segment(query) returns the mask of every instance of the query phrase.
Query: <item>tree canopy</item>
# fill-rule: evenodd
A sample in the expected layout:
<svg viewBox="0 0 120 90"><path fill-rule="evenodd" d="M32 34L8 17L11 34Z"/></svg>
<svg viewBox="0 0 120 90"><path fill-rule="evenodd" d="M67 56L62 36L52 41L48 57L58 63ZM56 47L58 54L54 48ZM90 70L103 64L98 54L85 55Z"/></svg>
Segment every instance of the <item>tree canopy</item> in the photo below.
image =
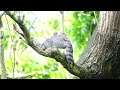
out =
<svg viewBox="0 0 120 90"><path fill-rule="evenodd" d="M4 44L5 60L6 70L7 76L12 78L14 73L14 78L29 78L27 79L34 78L41 78L45 79L52 78L62 79L71 78L74 76L68 72L60 63L55 61L54 59L42 56L43 55L40 55L36 52L29 46L28 45L27 46L28 42L24 43L25 39L20 36L22 36L21 33L23 32L25 32L20 30L21 28L25 29L25 27L23 26L19 27L15 20L17 19L14 19L14 20L10 17L9 13L2 15L3 29L2 27L1 31L4 31ZM76 63L77 61L82 53L83 53L84 49L88 43L88 42L91 37L93 30L94 30L99 18L99 12L93 11L67 11L65 12L64 25L65 33L70 37L73 45L74 53L74 59ZM27 28L29 29L30 35L25 31L26 36L33 38L33 37L38 41L42 43L44 40L50 36L52 36L55 31L60 31L61 25L61 15L59 11L53 12L49 12L45 14L49 14L54 13L51 15L53 16L48 19L45 18L49 17L49 15L47 16L41 17L43 16L36 16L36 13L27 11L21 12L14 11L12 12L14 16L20 16L20 18L25 15L24 23ZM28 41L31 39L25 37ZM43 13L37 12L38 13L42 14ZM21 23L21 21L17 22L20 23Z"/></svg>

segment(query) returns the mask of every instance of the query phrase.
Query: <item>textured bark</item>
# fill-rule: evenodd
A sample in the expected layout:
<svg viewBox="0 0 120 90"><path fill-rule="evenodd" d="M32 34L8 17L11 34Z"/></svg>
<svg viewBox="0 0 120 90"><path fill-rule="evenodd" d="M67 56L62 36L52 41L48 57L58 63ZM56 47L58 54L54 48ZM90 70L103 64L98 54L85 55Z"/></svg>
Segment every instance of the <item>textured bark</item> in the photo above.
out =
<svg viewBox="0 0 120 90"><path fill-rule="evenodd" d="M36 40L30 36L30 32L29 28L27 28L26 24L25 24L23 19L21 18L24 16L19 15L18 17L16 12L16 14L8 11L3 11L8 15L18 24L21 29L23 33L18 32L20 31L14 30L17 31L24 39L24 40L26 43L27 44L32 48L38 53L41 55L55 59L56 61L61 63L62 64L65 69L66 67L66 71L67 70L71 73L77 76L81 75L80 74L80 71L83 69L74 63L74 65L72 65L67 62L65 54L61 53L58 49L55 48L49 52L48 52L45 50L44 49L45 47L40 43ZM14 27L15 29L15 26Z"/></svg>
<svg viewBox="0 0 120 90"><path fill-rule="evenodd" d="M88 44L88 45L85 50L76 64L74 64L74 67L70 66L69 65L66 61L65 59L65 55L61 53L58 51L54 51L50 53L48 53L44 51L43 50L40 43L30 37L30 33L28 28L24 25L26 24L20 20L16 17L11 12L5 11L5 13L11 17L19 26L23 32L22 35L26 41L26 43L30 46L37 52L42 55L47 57L54 58L54 59L62 64L64 68L74 75L79 76L74 78L89 79L97 78L95 79L110 78L119 78L120 76L120 54L119 56L120 50L120 11L101 11L100 14L100 19L98 25L96 29L93 33L92 37Z"/></svg>
<svg viewBox="0 0 120 90"><path fill-rule="evenodd" d="M87 69L83 72L85 73L81 73L80 78L99 78L97 79L104 78L119 78L120 76L120 43L120 11L101 11L100 14L100 19L97 27L93 34L93 35L88 45L78 61L77 64L85 69Z"/></svg>

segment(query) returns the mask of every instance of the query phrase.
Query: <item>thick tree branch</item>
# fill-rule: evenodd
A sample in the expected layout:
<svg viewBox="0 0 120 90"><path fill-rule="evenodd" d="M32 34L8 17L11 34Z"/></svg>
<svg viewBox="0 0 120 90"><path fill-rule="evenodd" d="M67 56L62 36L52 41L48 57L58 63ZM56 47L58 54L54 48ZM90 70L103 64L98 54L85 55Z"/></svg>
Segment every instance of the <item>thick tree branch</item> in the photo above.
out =
<svg viewBox="0 0 120 90"><path fill-rule="evenodd" d="M15 17L16 16L8 11L3 11L12 18L19 26L23 32L26 40L29 45L31 44L30 37L30 33L28 29L27 31L26 25L25 27L24 22L21 22L23 21L19 19L21 18Z"/></svg>
<svg viewBox="0 0 120 90"><path fill-rule="evenodd" d="M22 21L10 12L9 11L5 11L5 13L9 16L18 24L22 31L23 31L24 37L28 45L32 47L35 51L41 55L48 57L53 58L57 61L61 63L63 66L65 68L71 73L75 75L80 77L81 73L80 75L80 70L81 72L85 70L82 70L82 68L75 64L73 65L75 66L72 66L68 64L64 54L62 54L59 50L55 49L54 48L51 52L47 52L43 50L44 48L44 46L43 46L38 42L34 39L30 37L30 33L28 28L25 26L24 21Z"/></svg>

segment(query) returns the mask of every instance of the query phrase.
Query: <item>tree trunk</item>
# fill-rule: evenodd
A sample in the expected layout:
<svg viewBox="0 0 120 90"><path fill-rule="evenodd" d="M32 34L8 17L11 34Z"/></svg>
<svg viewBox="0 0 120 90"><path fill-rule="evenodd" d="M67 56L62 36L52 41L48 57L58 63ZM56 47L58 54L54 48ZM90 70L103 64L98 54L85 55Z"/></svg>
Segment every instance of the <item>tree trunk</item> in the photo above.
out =
<svg viewBox="0 0 120 90"><path fill-rule="evenodd" d="M120 11L101 11L100 14L100 19L95 31L94 32L91 39L88 44L88 45L78 61L77 64L78 65L84 68L84 73L81 73L80 78L99 78L97 79L104 78L119 78L120 76L120 43ZM73 77L76 78L78 77Z"/></svg>
<svg viewBox="0 0 120 90"><path fill-rule="evenodd" d="M88 45L83 53L77 63L73 63L75 64L72 66L67 63L65 59L65 55L62 54L58 51L54 51L50 53L46 52L42 49L42 44L41 44L34 39L30 37L30 33L29 29L25 26L24 19L22 21L13 14L11 12L5 11L5 13L11 17L19 26L21 29L23 33L18 33L26 40L25 42L30 46L37 52L41 55L52 58L54 58L54 59L62 64L64 68L74 75L75 75L82 79L91 79L95 78L97 79L101 79L106 78L104 79L111 78L119 78L120 76L120 64L119 66L120 60L120 54L119 56L120 50L120 11L101 11L100 14L100 19L95 31L94 31L90 41L89 41ZM75 78L77 78L76 76Z"/></svg>

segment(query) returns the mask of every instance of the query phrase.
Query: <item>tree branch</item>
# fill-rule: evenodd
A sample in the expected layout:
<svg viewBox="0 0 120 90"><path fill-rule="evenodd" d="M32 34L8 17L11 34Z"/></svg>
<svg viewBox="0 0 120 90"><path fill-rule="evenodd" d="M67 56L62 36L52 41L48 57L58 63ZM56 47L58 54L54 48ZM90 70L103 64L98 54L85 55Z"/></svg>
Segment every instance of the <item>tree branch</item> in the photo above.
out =
<svg viewBox="0 0 120 90"><path fill-rule="evenodd" d="M48 57L53 58L57 61L61 63L65 69L66 68L71 74L77 75L76 76L80 77L80 71L83 71L82 68L75 64L74 65L74 66L69 65L67 62L66 57L65 59L65 54L62 54L59 50L55 49L54 48L51 52L47 52L42 49L44 49L44 45L43 47L39 42L34 39L30 37L30 33L28 28L25 26L24 21L22 21L10 12L9 11L5 11L5 13L13 19L19 26L23 32L25 40L26 40L28 45L34 49L35 51L41 55Z"/></svg>

